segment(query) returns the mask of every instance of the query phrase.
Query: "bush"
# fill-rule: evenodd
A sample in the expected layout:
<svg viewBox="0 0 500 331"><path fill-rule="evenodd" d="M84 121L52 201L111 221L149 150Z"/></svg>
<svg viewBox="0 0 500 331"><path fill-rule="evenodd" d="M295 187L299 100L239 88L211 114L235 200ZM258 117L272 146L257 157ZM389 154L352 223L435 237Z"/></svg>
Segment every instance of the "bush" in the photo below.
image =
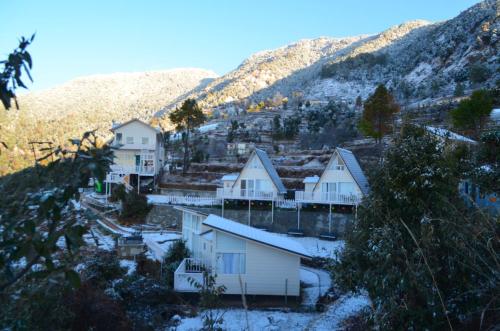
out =
<svg viewBox="0 0 500 331"><path fill-rule="evenodd" d="M113 187L110 199L110 201L114 202L118 201L122 201L126 198L127 192L125 187L123 184L119 184L119 185Z"/></svg>
<svg viewBox="0 0 500 331"><path fill-rule="evenodd" d="M114 252L98 251L87 258L84 263L85 267L82 272L82 278L88 283L93 285L94 287L104 289L108 287L113 280L122 278L126 275L126 270L120 266L119 260Z"/></svg>
<svg viewBox="0 0 500 331"><path fill-rule="evenodd" d="M470 67L469 72L469 78L471 82L476 83L481 83L487 80L491 76L491 72L490 71L486 66L479 64L475 64Z"/></svg>
<svg viewBox="0 0 500 331"><path fill-rule="evenodd" d="M184 259L190 257L191 254L189 250L185 245L184 241L178 240L173 243L167 252L164 258L164 271L166 279L167 285L173 289L174 283L174 273L182 261Z"/></svg>
<svg viewBox="0 0 500 331"><path fill-rule="evenodd" d="M126 194L124 201L123 199L122 210L120 216L120 220L129 223L143 223L145 218L149 212L151 208L147 201L146 197L137 193L134 189Z"/></svg>

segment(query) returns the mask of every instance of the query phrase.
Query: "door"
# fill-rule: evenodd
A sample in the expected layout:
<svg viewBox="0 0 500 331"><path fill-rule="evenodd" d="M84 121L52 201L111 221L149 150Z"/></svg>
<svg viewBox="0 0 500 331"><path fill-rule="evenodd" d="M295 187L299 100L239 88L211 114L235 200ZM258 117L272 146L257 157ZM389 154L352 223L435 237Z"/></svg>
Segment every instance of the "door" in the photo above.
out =
<svg viewBox="0 0 500 331"><path fill-rule="evenodd" d="M322 183L322 200L325 201L334 201L337 190L337 183Z"/></svg>
<svg viewBox="0 0 500 331"><path fill-rule="evenodd" d="M135 160L136 172L140 172L140 168L141 156L139 155L135 155Z"/></svg>

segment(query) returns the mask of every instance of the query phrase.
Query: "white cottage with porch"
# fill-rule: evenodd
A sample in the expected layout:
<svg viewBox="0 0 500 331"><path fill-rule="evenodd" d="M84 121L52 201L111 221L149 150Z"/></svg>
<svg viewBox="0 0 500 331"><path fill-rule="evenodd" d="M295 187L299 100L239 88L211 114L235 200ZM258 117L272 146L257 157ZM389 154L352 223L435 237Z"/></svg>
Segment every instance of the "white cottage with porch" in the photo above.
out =
<svg viewBox="0 0 500 331"><path fill-rule="evenodd" d="M150 185L154 185L156 178L159 174L163 164L164 154L164 143L161 131L138 119L133 119L121 124L114 124L111 130L114 135L111 145L114 151L114 161L110 168L112 170L107 174L106 181L106 188L109 193L111 183L117 184L122 183L129 187L133 187L138 190L142 187Z"/></svg>
<svg viewBox="0 0 500 331"><path fill-rule="evenodd" d="M355 156L351 151L341 148L336 148L321 176L306 177L303 182L305 186L304 191L296 191L295 200L302 203L334 204L343 205L356 205L360 203L363 196L368 194L369 189L368 182Z"/></svg>
<svg viewBox="0 0 500 331"><path fill-rule="evenodd" d="M272 295L281 296L300 296L300 278L299 271L301 258L312 258L301 244L287 237L257 229L237 222L214 215L207 215L187 208L177 207L183 214L182 237L192 254L192 258L184 259L174 274L174 290L181 292L197 292L190 279L202 285L204 270L216 275L216 284L226 286L226 294Z"/></svg>
<svg viewBox="0 0 500 331"><path fill-rule="evenodd" d="M256 200L272 200L281 199L286 193L286 189L276 171L270 159L265 151L255 148L241 172L237 173L228 174L222 177L223 187L217 190L217 197L225 199Z"/></svg>

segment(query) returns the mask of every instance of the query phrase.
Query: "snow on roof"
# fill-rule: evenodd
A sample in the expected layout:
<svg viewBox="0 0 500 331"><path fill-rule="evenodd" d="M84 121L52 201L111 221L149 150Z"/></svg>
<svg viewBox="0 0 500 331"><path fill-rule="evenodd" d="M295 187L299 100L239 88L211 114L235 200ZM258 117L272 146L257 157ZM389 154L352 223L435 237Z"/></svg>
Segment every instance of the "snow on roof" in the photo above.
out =
<svg viewBox="0 0 500 331"><path fill-rule="evenodd" d="M363 194L366 195L369 193L369 186L368 181L356 158L352 152L346 149L340 148L336 148L336 149L346 165L349 171L358 185Z"/></svg>
<svg viewBox="0 0 500 331"><path fill-rule="evenodd" d="M303 183L312 183L314 184L318 182L319 181L319 177L316 175L315 175L311 177L305 177L305 180L304 178Z"/></svg>
<svg viewBox="0 0 500 331"><path fill-rule="evenodd" d="M224 181L236 181L237 177L238 179L239 173L230 173L225 175L224 175L221 180Z"/></svg>
<svg viewBox="0 0 500 331"><path fill-rule="evenodd" d="M260 149L255 148L257 149L254 150L256 154L260 159L264 167L268 173L279 192L280 193L286 193L287 191L275 169L273 165L266 152Z"/></svg>
<svg viewBox="0 0 500 331"><path fill-rule="evenodd" d="M477 142L476 141L448 130L443 128L438 128L430 126L424 126L425 130L432 134L433 134L440 137L449 139L457 141L461 141L473 144L477 144Z"/></svg>
<svg viewBox="0 0 500 331"><path fill-rule="evenodd" d="M214 229L235 235L242 238L253 241L294 254L307 258L311 258L310 254L306 250L303 245L289 238L255 228L227 219L211 214L203 221L203 224Z"/></svg>
<svg viewBox="0 0 500 331"><path fill-rule="evenodd" d="M213 123L215 124L210 124L204 125L199 127L198 130L201 133L205 133L217 129L218 125L217 123Z"/></svg>

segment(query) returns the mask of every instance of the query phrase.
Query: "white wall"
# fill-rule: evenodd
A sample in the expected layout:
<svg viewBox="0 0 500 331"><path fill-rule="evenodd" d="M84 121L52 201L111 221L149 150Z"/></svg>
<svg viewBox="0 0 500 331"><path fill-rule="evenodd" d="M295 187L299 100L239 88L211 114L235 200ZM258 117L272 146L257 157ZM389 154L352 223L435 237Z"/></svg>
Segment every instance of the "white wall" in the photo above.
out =
<svg viewBox="0 0 500 331"><path fill-rule="evenodd" d="M122 133L122 138L121 142L122 146L121 149L140 149L155 150L157 141L156 140L157 131L137 121L134 121L126 125L115 130L115 143L118 143L116 138L118 133ZM133 138L133 143L131 144L127 143L127 137ZM145 144L143 144L142 138L147 138L148 142Z"/></svg>
<svg viewBox="0 0 500 331"><path fill-rule="evenodd" d="M126 125L115 130L114 144L118 144L117 135L121 132L122 137L119 150L115 150L115 155L114 164L118 165L118 166L131 167L135 166L135 155L141 155L145 150L154 155L153 161L155 169L155 174L158 174L164 162L164 149L163 142L161 139L161 135L158 135L157 131L146 125L137 121L133 121ZM127 143L127 137L131 137L133 139L133 143ZM143 141L143 138L147 139L147 142Z"/></svg>
<svg viewBox="0 0 500 331"><path fill-rule="evenodd" d="M246 252L246 261L245 274L217 274L217 285L226 285L226 294L241 294L241 288L239 278L241 277L244 292L246 287L246 293L252 295L281 295L298 296L300 293L300 278L299 274L300 262L300 258L296 255L292 254L264 245L216 231L215 236L217 243L215 250L212 256L214 266L216 265L215 257L218 252ZM238 240L241 244L235 244ZM286 284L288 287L287 291L285 288Z"/></svg>
<svg viewBox="0 0 500 331"><path fill-rule="evenodd" d="M241 188L241 180L253 179L265 180L269 182L266 191L273 192L277 194L278 191L271 179L271 178L265 169L257 155L253 153L253 155L247 162L238 179L234 185L233 190L233 194L239 196ZM254 161L258 168L253 168L252 165Z"/></svg>
<svg viewBox="0 0 500 331"><path fill-rule="evenodd" d="M346 194L353 193L351 194L361 195L361 191L357 184L345 165L343 165L344 170L336 170L336 165L338 164L342 165L343 163L339 157L336 152L332 159L327 166L318 183L314 190L314 200L321 200L322 183L348 183L352 184L353 192L339 192L337 188L337 193Z"/></svg>

